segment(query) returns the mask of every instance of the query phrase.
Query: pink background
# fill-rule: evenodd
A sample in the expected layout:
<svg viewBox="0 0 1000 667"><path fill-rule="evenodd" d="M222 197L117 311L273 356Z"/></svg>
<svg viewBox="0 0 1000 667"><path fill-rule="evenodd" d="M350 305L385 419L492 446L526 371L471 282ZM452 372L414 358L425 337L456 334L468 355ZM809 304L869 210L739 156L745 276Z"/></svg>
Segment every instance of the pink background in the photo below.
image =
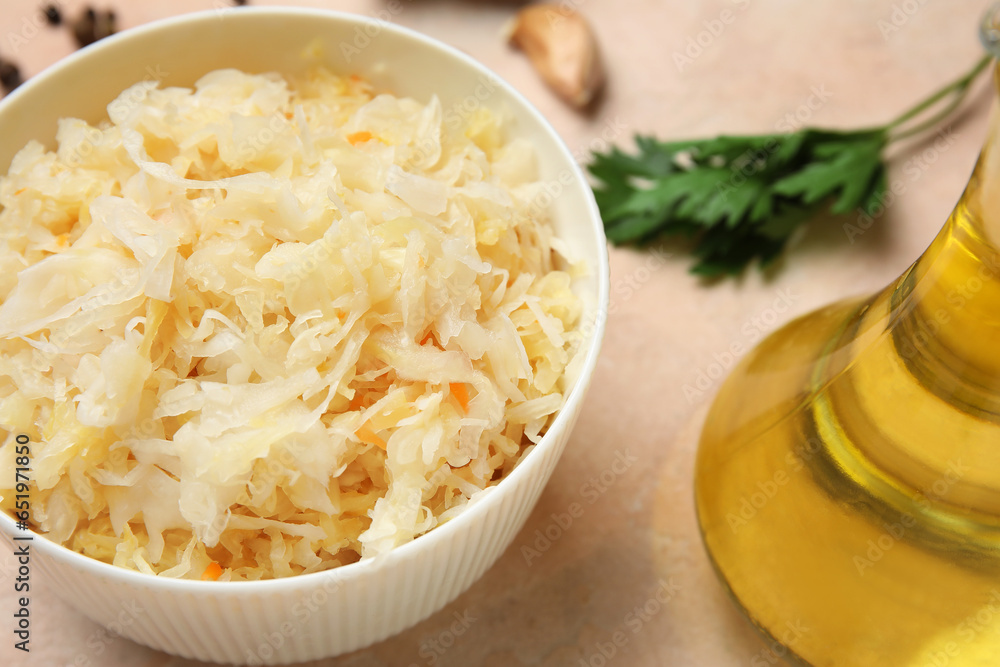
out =
<svg viewBox="0 0 1000 667"><path fill-rule="evenodd" d="M891 176L905 191L878 222L852 243L842 226L849 220L817 220L804 230L772 279L752 273L708 288L687 273L688 258L611 249L613 315L591 393L566 453L527 526L499 562L465 594L429 620L379 645L322 664L340 667L433 665L542 666L602 664L600 646L625 638L608 665L702 665L720 667L768 663L775 659L725 596L704 555L693 514L692 465L700 424L718 381L709 377L730 366L729 349L748 349L763 332L832 300L881 288L921 253L944 221L968 177L983 138L990 99L987 83L983 82L952 126L955 142L942 153L921 145L894 149ZM987 0L935 2L873 0L562 0L579 8L596 27L610 79L607 97L593 115L582 116L564 107L540 82L524 57L506 47L500 34L517 3L404 0L394 20L463 49L513 83L549 118L576 154L611 140L625 145L635 131L671 138L774 131L790 112L816 125L847 128L883 123L970 66L981 54L974 29ZM0 635L0 665L178 666L195 664L109 636L58 599L36 567L33 573L31 654L14 650L10 614L16 608L13 555L0 552ZM39 0L3 0L0 12L0 55L18 62L26 76L35 74L73 50L69 31L33 26ZM181 12L218 8L224 0L117 0L115 6L122 29ZM576 502L583 513L542 553L528 563L523 551ZM376 0L319 0L294 3L373 15L390 5ZM673 59L726 11L733 18L716 37L705 31L701 53L680 68ZM665 605L651 603L662 581L677 589ZM629 453L637 463L613 468L617 452ZM75 17L84 3L64 0L64 14ZM605 491L584 484L603 475Z"/></svg>

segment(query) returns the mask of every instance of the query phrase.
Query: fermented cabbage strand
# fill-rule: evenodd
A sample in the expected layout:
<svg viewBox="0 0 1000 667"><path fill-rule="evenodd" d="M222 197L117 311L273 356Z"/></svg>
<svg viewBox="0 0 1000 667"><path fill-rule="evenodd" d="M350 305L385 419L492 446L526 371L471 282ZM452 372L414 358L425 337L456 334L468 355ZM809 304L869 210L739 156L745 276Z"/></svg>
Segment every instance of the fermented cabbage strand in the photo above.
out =
<svg viewBox="0 0 1000 667"><path fill-rule="evenodd" d="M579 302L570 289L570 274L558 268L531 146L523 140L504 142L499 118L482 108L448 123L436 97L426 104L375 92L365 81L317 70L297 80L222 69L204 76L192 89L136 84L109 106L109 119L94 128L77 119L60 120L54 152L33 141L17 154L0 188L0 386L0 469L12 470L16 435L32 439L32 523L51 539L85 555L145 573L199 579L213 561L222 567L224 581L272 578L322 570L381 554L453 518L516 466L562 405L563 373L578 347ZM4 510L14 508L13 489L0 488Z"/></svg>

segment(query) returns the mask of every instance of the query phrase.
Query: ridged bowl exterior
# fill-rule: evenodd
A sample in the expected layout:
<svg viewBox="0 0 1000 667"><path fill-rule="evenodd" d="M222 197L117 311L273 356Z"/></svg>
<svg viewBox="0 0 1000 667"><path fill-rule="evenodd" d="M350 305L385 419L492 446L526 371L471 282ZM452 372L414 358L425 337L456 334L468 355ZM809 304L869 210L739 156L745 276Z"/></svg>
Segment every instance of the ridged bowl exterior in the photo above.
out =
<svg viewBox="0 0 1000 667"><path fill-rule="evenodd" d="M33 563L45 572L55 592L85 615L116 633L151 647L188 658L225 663L282 664L317 659L358 649L393 635L422 620L461 594L497 560L524 524L565 447L595 366L608 306L608 260L602 224L586 180L557 134L518 93L470 58L433 40L378 20L323 10L243 8L189 15L125 32L81 51L30 81L0 104L0 174L6 171L11 156L31 138L52 141L56 119L70 115L95 122L118 92L155 72L165 85L189 85L203 73L222 67L285 72L303 68L303 44L319 44L320 59L336 70L362 73L378 87L424 100L437 93L445 110L466 108L472 100L499 111L511 120L512 135L528 138L536 147L542 179L552 186L554 224L557 234L590 271L573 285L584 303L582 351L567 375L567 402L542 440L501 483L483 493L460 516L384 556L321 573L259 582L206 582L158 578L98 562L36 536L32 543ZM23 534L6 514L0 514L0 530L6 541ZM356 55L343 45L357 46L359 28L370 40Z"/></svg>

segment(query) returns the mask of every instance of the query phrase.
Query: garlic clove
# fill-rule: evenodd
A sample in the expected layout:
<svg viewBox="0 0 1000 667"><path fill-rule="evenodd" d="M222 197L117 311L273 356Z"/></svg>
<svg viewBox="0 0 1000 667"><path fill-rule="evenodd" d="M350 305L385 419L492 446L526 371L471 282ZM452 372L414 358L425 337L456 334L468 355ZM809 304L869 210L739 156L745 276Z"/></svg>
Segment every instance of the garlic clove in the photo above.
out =
<svg viewBox="0 0 1000 667"><path fill-rule="evenodd" d="M509 30L509 42L526 54L547 85L565 101L576 108L584 108L592 102L604 84L605 76L595 35L586 19L574 9L553 4L535 4L519 11Z"/></svg>

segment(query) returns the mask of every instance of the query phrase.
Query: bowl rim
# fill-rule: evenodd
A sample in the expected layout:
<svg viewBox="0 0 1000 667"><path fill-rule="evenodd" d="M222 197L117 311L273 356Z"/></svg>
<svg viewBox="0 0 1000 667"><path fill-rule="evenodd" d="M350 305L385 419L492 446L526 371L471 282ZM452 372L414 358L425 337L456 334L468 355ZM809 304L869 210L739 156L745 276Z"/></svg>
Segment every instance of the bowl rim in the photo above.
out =
<svg viewBox="0 0 1000 667"><path fill-rule="evenodd" d="M604 338L610 298L610 273L608 253L601 216L586 176L559 133L534 105L511 84L473 57L446 43L415 30L375 16L322 8L269 6L233 7L186 13L161 19L127 29L80 49L48 66L0 101L0 111L36 87L44 86L51 76L101 51L114 49L121 43L142 39L149 33L176 30L187 24L222 19L231 12L244 16L273 17L292 15L361 26L378 25L380 30L400 38L413 40L426 48L437 50L478 74L490 77L512 102L522 108L554 141L561 161L583 187L582 192L589 214L588 218L599 247L595 266L589 267L597 284L596 310L593 320L580 323L589 329L587 353L579 367L579 374L548 430L507 476L481 493L456 517L379 556L317 572L253 581L208 581L162 577L117 566L89 557L50 540L42 533L17 529L14 518L0 510L0 533L8 540L29 535L54 557L96 576L147 589L163 589L181 593L210 591L216 595L239 594L271 588L293 589L314 587L324 579L338 585L365 571L376 571L397 561L414 558L475 520L497 502L488 499L502 495L530 472L532 462L542 460L542 449L551 449L559 434L569 428L574 406L582 402L595 369Z"/></svg>

